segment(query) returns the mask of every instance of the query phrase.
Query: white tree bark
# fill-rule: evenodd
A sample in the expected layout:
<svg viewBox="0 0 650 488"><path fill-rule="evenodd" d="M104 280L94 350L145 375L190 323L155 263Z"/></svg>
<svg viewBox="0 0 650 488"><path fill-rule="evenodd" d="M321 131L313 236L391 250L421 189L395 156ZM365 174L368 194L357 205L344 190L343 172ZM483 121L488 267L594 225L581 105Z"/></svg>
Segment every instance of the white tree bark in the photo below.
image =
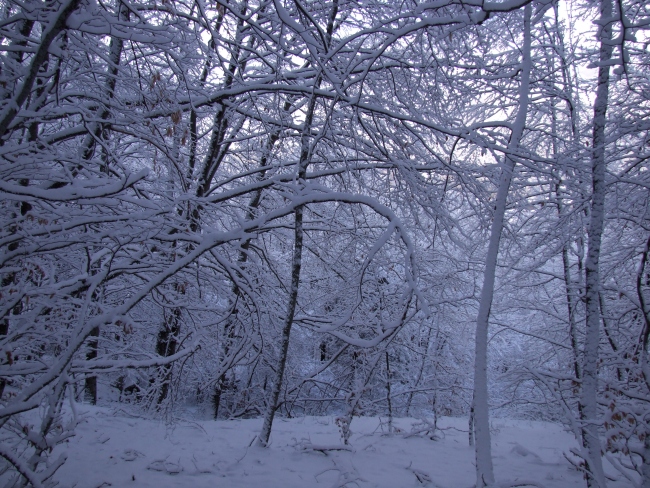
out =
<svg viewBox="0 0 650 488"><path fill-rule="evenodd" d="M503 227L508 194L516 162L509 154L505 156L498 188L485 265L484 277L476 325L474 385L474 417L477 488L494 485L495 480L491 452L491 442L489 426L488 384L487 371L488 349L488 323L494 292L495 274L500 240ZM514 122L508 147L511 151L518 148L524 130L528 108L531 62L531 6L527 5L525 9L523 55L521 66L521 81L518 111Z"/></svg>
<svg viewBox="0 0 650 488"><path fill-rule="evenodd" d="M612 5L611 0L600 0L600 20L602 27L600 33L600 63L594 110L592 144L592 193L590 219L588 231L588 249L585 267L586 330L585 334L584 357L580 403L581 420L583 424L583 445L589 458L585 460L588 474L587 483L588 488L604 488L606 484L602 463L600 442L598 434L599 427L597 398L600 327L600 313L599 298L600 286L599 263L604 220L606 187L605 180L606 161L605 156L605 130L609 88L609 70L608 61L612 58L613 47L611 43L612 35L611 25Z"/></svg>

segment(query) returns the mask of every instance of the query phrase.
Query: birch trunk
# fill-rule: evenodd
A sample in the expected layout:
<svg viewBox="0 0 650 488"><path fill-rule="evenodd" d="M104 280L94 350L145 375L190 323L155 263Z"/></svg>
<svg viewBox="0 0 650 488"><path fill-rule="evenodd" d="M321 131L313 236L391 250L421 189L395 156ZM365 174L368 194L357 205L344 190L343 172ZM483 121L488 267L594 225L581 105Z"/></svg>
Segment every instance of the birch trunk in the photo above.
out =
<svg viewBox="0 0 650 488"><path fill-rule="evenodd" d="M503 229L507 198L516 162L509 154L505 156L498 188L485 265L484 277L476 325L474 384L474 421L477 488L494 485L495 481L491 452L491 443L489 427L488 385L487 372L488 340L488 322L493 298L496 268L500 238ZM531 63L531 6L527 5L525 9L523 55L521 67L521 82L518 111L512 127L512 132L508 146L509 151L517 150L525 125L528 106Z"/></svg>
<svg viewBox="0 0 650 488"><path fill-rule="evenodd" d="M605 179L606 162L605 155L605 131L609 89L609 70L608 61L612 58L613 47L611 43L612 35L611 23L612 11L612 0L600 0L600 20L603 24L600 33L600 63L594 110L592 142L592 193L590 218L588 230L588 248L585 266L585 283L586 325L580 406L581 420L583 427L583 445L588 457L586 461L587 483L588 488L605 488L606 482L602 464L597 402L600 323L601 318L599 300L600 285L599 262L604 221L606 184Z"/></svg>

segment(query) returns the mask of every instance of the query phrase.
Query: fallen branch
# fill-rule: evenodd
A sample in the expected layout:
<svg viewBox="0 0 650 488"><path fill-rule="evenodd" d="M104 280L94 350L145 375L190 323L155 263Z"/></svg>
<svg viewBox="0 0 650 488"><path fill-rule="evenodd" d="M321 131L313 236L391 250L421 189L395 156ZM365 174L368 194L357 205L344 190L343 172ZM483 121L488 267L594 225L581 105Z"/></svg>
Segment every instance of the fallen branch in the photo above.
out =
<svg viewBox="0 0 650 488"><path fill-rule="evenodd" d="M408 465L406 469L407 469L413 473L416 478L418 482L424 485L428 484L432 482L432 478L429 474L417 469L413 468L412 466L412 462Z"/></svg>
<svg viewBox="0 0 650 488"><path fill-rule="evenodd" d="M324 445L314 444L307 442L299 445L299 448L304 451L317 451L325 453L329 451L344 451L355 452L354 448L348 445Z"/></svg>

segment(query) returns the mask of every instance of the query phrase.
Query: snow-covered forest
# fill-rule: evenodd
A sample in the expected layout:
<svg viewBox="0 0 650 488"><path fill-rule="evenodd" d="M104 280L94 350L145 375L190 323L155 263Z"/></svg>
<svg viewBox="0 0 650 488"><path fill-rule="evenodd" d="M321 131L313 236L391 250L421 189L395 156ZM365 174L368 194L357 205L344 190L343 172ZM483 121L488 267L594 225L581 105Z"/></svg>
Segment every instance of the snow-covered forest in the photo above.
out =
<svg viewBox="0 0 650 488"><path fill-rule="evenodd" d="M584 475L584 487L603 488L611 484L611 468L632 486L650 488L650 5L642 0L127 0L0 0L0 475L9 487L51 487L67 456L59 449L75 432L75 404L97 405L171 423L193 412L205 419L261 419L256 448L266 449L279 418L335 417L343 450L360 417L383 417L388 434L401 417L429 418L426 431L435 431L438 417L462 417L475 451L476 488L495 486L490 421L496 417L550 421L565 426L578 445L565 460Z"/></svg>

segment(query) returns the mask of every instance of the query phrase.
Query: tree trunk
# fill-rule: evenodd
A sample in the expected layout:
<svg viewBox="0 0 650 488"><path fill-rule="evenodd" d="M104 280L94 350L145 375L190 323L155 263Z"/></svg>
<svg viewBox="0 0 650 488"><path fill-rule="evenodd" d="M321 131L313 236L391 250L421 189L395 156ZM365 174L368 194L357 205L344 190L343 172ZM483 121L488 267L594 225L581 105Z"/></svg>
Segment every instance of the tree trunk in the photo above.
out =
<svg viewBox="0 0 650 488"><path fill-rule="evenodd" d="M97 376L95 375L86 377L84 391L86 400L93 405L97 405ZM86 359L91 360L96 359L98 355L98 347L99 327L95 327L90 334L89 338L88 347L89 349L86 354Z"/></svg>
<svg viewBox="0 0 650 488"><path fill-rule="evenodd" d="M225 369L217 380L213 397L214 419L218 418L222 395L224 390L229 384L226 377L229 370ZM281 129L277 128L268 137L260 162L259 167L264 169L268 166L270 157L274 147L280 139ZM224 328L225 344L223 350L224 358L227 358L234 340L234 320L228 319ZM250 200L246 209L246 220L252 220L262 200L262 191L261 189L254 192ZM249 254L247 252L250 246L251 239L247 239L241 246L241 250L238 257L238 263L243 264L247 262ZM232 291L235 296L233 303L236 303L241 297L241 289L235 282L232 287ZM289 115L293 102L289 100L284 103L283 110L283 114ZM265 176L267 170L263 169L259 174L259 179L262 180Z"/></svg>
<svg viewBox="0 0 650 488"><path fill-rule="evenodd" d="M286 363L291 330L297 302L301 267L303 244L303 213L304 209L302 205L295 210L294 249L292 263L292 279L288 304L282 332L280 351L275 380L271 392L271 398L268 405L262 429L258 438L258 445L267 446L270 436L274 416L277 409Z"/></svg>
<svg viewBox="0 0 650 488"><path fill-rule="evenodd" d="M604 224L606 186L605 181L606 162L605 153L606 142L605 137L606 115L608 104L609 82L609 67L607 63L611 59L613 48L611 43L612 33L611 23L612 11L611 0L600 0L600 19L603 23L600 34L600 63L594 110L592 144L592 191L590 220L588 230L588 248L585 266L585 285L586 323L582 385L580 400L580 408L583 436L583 446L588 457L585 461L587 473L587 487L592 488L605 488L606 482L602 464L597 402L600 325L601 319L599 301L600 284L599 265L601 242Z"/></svg>
<svg viewBox="0 0 650 488"><path fill-rule="evenodd" d="M490 233L478 314L476 325L474 383L474 418L477 488L493 485L495 481L491 452L491 441L489 427L488 383L487 373L488 339L488 323L493 296L499 244L503 227L507 198L516 162L510 155L505 156L496 198L494 215ZM531 63L531 8L528 4L525 9L523 55L519 106L508 148L514 150L518 147L524 130L528 108L529 86Z"/></svg>
<svg viewBox="0 0 650 488"><path fill-rule="evenodd" d="M304 235L303 224L304 205L298 205L294 213L294 248L293 252L291 284L287 309L283 325L278 363L276 370L276 377L271 390L271 398L268 405L262 429L258 437L258 445L265 447L268 443L282 385L294 315L297 302L302 262L303 240ZM309 139L316 102L316 96L312 95L308 109L302 133L301 152L298 169L298 184L302 187L305 183L306 171L308 166L312 148Z"/></svg>
<svg viewBox="0 0 650 488"><path fill-rule="evenodd" d="M393 434L393 413L391 395L391 374L389 358L389 354L387 350L385 351L386 373L386 396L387 402L388 424L389 434Z"/></svg>
<svg viewBox="0 0 650 488"><path fill-rule="evenodd" d="M303 222L304 205L297 205L294 214L294 248L292 262L292 279L287 309L283 326L279 357L275 380L272 388L270 401L268 405L262 429L257 440L258 445L264 447L268 445L274 416L277 409L286 363L291 330L297 302L302 262L303 240L304 235ZM306 174L313 150L310 136L316 104L317 97L315 93L312 93L308 106L301 136L301 150L297 175L299 189L305 186L306 180ZM328 52L334 27L334 22L338 12L338 0L335 0L328 20L327 35L324 48ZM318 75L314 84L315 89L319 88L322 78Z"/></svg>

